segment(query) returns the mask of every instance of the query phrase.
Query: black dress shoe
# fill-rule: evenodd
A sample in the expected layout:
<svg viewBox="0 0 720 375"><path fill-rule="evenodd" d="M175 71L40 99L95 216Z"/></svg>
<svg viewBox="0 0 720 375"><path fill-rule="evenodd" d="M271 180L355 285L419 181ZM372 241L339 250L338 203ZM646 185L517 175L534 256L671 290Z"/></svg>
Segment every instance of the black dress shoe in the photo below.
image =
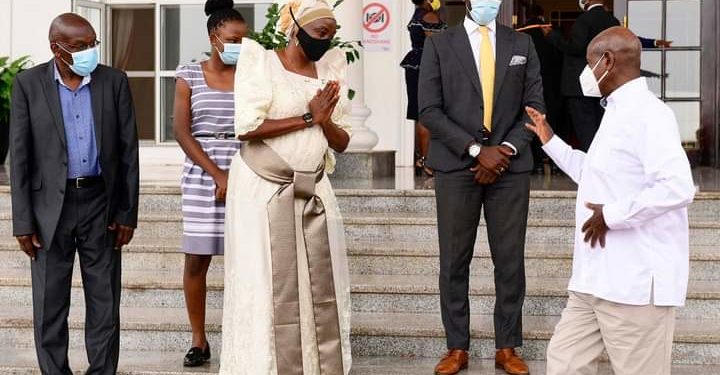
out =
<svg viewBox="0 0 720 375"><path fill-rule="evenodd" d="M209 342L206 345L205 351L198 347L193 347L189 350L184 359L184 367L197 367L203 365L211 359L211 354Z"/></svg>

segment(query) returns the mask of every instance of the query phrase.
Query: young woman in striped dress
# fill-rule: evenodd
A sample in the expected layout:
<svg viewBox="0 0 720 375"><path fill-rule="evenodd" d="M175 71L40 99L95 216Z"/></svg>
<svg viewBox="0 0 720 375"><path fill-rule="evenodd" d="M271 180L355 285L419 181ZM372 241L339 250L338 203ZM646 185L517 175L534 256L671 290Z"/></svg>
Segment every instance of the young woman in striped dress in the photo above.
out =
<svg viewBox="0 0 720 375"><path fill-rule="evenodd" d="M225 198L230 162L241 146L234 134L234 74L242 39L247 33L247 26L241 14L234 10L233 0L208 0L205 5L205 12L208 16L207 27L212 50L210 58L204 62L178 66L176 73L176 90L174 106L174 125L175 137L187 156L182 177L183 240L182 249L185 254L184 289L189 318L192 329L192 345L184 359L184 365L188 367L200 366L210 360L210 348L205 332L206 290L206 276L213 255L224 255L224 234Z"/></svg>

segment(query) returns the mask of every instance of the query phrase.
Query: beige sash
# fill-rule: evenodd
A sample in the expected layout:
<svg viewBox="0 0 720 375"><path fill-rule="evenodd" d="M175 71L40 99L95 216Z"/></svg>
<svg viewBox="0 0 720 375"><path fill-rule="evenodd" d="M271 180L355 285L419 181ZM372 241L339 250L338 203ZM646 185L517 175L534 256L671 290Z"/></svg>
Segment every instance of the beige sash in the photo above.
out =
<svg viewBox="0 0 720 375"><path fill-rule="evenodd" d="M268 203L268 212L271 248L275 346L278 375L303 375L303 365L300 318L297 253L295 226L295 199L299 198L305 201L302 217L303 237L308 261L321 375L342 375L343 371L341 340L325 209L322 201L315 193L315 187L324 175L324 160L315 172L296 172L271 148L261 141L244 143L240 153L245 163L260 177L281 186Z"/></svg>

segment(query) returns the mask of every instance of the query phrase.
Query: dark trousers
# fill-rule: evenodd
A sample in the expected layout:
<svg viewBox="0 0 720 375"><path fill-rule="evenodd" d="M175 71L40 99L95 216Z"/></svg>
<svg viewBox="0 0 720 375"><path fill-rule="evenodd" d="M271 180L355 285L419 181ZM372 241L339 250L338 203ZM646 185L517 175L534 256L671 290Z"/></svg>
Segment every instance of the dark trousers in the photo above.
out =
<svg viewBox="0 0 720 375"><path fill-rule="evenodd" d="M583 151L587 152L599 127L604 114L604 110L600 104L600 98L582 97L567 97L567 108L574 131L579 142L579 149Z"/></svg>
<svg viewBox="0 0 720 375"><path fill-rule="evenodd" d="M40 369L44 375L72 374L68 361L68 350L69 336L67 320L70 306L71 285L75 254L79 254L86 306L85 343L90 366L86 374L115 374L118 365L120 328L119 311L121 284L121 253L113 248L115 236L107 230L105 215L107 201L104 186L99 184L88 188L78 189L68 186L59 222L54 239L38 251L36 260L32 264L32 281L35 343Z"/></svg>
<svg viewBox="0 0 720 375"><path fill-rule="evenodd" d="M529 201L529 173L513 174L509 172L492 185L478 186L471 171L465 170L447 173L436 172L435 185L437 205L440 254L440 289L442 318L446 333L448 349L470 349L470 327L469 286L470 266L483 206L494 270L496 297L494 316L495 339L497 348L511 348L522 346L522 310L525 293L524 251Z"/></svg>

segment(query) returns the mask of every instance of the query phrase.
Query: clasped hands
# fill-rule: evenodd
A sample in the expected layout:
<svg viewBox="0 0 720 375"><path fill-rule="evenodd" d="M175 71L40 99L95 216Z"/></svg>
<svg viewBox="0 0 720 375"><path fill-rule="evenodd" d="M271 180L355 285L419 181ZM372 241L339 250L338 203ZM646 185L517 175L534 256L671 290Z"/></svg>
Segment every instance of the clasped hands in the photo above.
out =
<svg viewBox="0 0 720 375"><path fill-rule="evenodd" d="M476 157L477 164L469 170L475 174L475 181L481 185L487 185L492 184L510 167L510 159L514 154L513 150L509 147L504 145L499 146L482 146L480 154Z"/></svg>
<svg viewBox="0 0 720 375"><path fill-rule="evenodd" d="M332 114L340 99L340 85L338 81L329 81L324 88L318 90L316 94L309 103L309 111L313 117L314 123L323 127L332 124Z"/></svg>

